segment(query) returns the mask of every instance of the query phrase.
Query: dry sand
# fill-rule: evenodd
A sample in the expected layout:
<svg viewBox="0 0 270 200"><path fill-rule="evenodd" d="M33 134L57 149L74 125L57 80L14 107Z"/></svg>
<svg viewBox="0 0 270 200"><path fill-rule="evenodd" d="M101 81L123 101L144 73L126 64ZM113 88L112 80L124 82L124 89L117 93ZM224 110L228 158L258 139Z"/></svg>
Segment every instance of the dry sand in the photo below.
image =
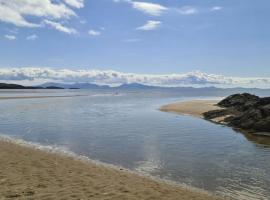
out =
<svg viewBox="0 0 270 200"><path fill-rule="evenodd" d="M7 199L34 200L67 200L71 199L112 200L157 200L161 199L172 200L211 200L218 199L205 193L153 180L124 170L116 169L91 162L82 161L71 157L39 150L5 141L0 140L0 200Z"/></svg>
<svg viewBox="0 0 270 200"><path fill-rule="evenodd" d="M222 109L219 107L215 105L218 103L218 100L194 100L192 101L182 102L165 105L160 108L161 111L167 112L171 112L175 113L182 114L190 115L198 117L203 118L203 113L206 112L213 110Z"/></svg>

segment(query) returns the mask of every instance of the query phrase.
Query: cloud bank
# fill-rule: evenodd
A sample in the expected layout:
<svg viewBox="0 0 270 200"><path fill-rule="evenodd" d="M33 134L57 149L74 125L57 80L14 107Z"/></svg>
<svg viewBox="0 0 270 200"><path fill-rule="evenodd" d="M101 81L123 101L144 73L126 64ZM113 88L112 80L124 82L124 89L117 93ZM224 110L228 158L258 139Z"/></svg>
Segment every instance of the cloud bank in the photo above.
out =
<svg viewBox="0 0 270 200"><path fill-rule="evenodd" d="M115 86L126 83L139 83L149 85L172 87L181 86L185 86L204 87L208 86L227 87L247 87L270 88L270 78L248 77L250 78L232 77L228 77L221 75L209 74L198 71L181 74L167 74L161 75L145 74L125 73L116 71L108 70L103 71L99 70L78 70L62 69L40 68L0 68L0 82L15 83L29 85L42 84L40 83L50 82L67 83L84 82L93 83L101 85L108 85Z"/></svg>

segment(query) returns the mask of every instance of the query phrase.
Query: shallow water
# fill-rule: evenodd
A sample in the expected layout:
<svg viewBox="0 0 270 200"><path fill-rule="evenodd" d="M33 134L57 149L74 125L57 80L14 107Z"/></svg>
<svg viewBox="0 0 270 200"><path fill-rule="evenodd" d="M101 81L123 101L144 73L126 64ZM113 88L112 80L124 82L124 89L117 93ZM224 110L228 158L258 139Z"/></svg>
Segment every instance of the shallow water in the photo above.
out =
<svg viewBox="0 0 270 200"><path fill-rule="evenodd" d="M157 109L162 105L172 102L193 99L210 98L208 97L184 97L180 94L155 91L121 91L115 92L111 91L63 90L39 90L35 91L29 90L27 91L9 91L1 92L0 96L10 97L23 96L59 96L66 95L73 96L64 98L14 99L0 100L0 132L8 136L42 144L62 147L74 152L103 162L117 165L161 178L168 179L200 188L234 199L269 199L270 193L270 140L266 138L260 138L235 132L230 128L214 124L204 120L188 116L182 116L174 114L161 112Z"/></svg>

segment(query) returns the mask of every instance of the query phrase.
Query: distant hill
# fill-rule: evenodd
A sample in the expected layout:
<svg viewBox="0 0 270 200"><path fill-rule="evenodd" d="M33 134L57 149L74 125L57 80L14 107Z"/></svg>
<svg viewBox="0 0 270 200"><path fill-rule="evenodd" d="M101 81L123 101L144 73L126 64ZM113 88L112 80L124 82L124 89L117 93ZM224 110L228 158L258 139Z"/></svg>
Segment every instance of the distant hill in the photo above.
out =
<svg viewBox="0 0 270 200"><path fill-rule="evenodd" d="M69 85L69 89L70 87L73 88L88 89L106 89L110 88L110 86L104 85L100 85L88 83L74 83L76 84Z"/></svg>
<svg viewBox="0 0 270 200"><path fill-rule="evenodd" d="M123 84L119 86L115 87L111 87L107 85L100 85L89 83L76 83L72 84L56 83L51 82L36 86L24 86L16 84L12 84L0 83L0 89L93 89L102 90L100 89L111 90L139 90L150 90L153 92L161 92L165 94L173 92L185 96L228 96L235 93L250 93L255 94L259 96L270 96L270 89L246 88L236 87L238 88L228 88L206 87L199 88L189 87L168 87L150 86L142 84L136 83Z"/></svg>
<svg viewBox="0 0 270 200"><path fill-rule="evenodd" d="M117 87L117 88L122 89L156 89L161 87L154 86L150 86L142 84L136 83L132 83L128 84L123 84Z"/></svg>
<svg viewBox="0 0 270 200"><path fill-rule="evenodd" d="M52 83L45 83L41 85L37 86L40 87L58 87L66 89L107 89L111 87L104 85L105 86L96 85L98 84L84 83L80 83L68 84L60 83L56 83L50 82Z"/></svg>
<svg viewBox="0 0 270 200"><path fill-rule="evenodd" d="M54 86L49 86L44 89L63 89L65 88Z"/></svg>
<svg viewBox="0 0 270 200"><path fill-rule="evenodd" d="M35 86L24 86L16 84L10 84L4 83L0 83L0 89L42 89L41 87Z"/></svg>
<svg viewBox="0 0 270 200"><path fill-rule="evenodd" d="M47 82L49 83L45 83L37 86L37 87L48 88L52 87L63 88L68 88L69 85L67 84L56 83L52 82Z"/></svg>
<svg viewBox="0 0 270 200"><path fill-rule="evenodd" d="M270 94L270 89L247 88L235 87L237 88L228 88L206 87L197 88L191 87L169 87L151 86L138 83L128 83L115 87L111 87L107 85L100 85L89 83L76 83L72 84L52 83L46 83L38 86L39 87L51 87L51 86L64 88L67 89L96 89L119 90L150 90L160 92L168 93L172 92L185 95L186 96L227 96L236 93L252 93L261 96L269 96Z"/></svg>
<svg viewBox="0 0 270 200"><path fill-rule="evenodd" d="M4 83L0 83L0 89L63 89L65 88L54 86L43 87L39 86L25 86L17 84L10 84Z"/></svg>
<svg viewBox="0 0 270 200"><path fill-rule="evenodd" d="M119 86L115 87L111 87L107 85L99 85L91 83L78 83L70 84L58 83L48 82L50 83L45 83L41 85L37 86L38 87L59 87L67 89L74 89L72 88L81 89L151 89L160 88L162 87L144 85L143 84L135 83L123 84Z"/></svg>

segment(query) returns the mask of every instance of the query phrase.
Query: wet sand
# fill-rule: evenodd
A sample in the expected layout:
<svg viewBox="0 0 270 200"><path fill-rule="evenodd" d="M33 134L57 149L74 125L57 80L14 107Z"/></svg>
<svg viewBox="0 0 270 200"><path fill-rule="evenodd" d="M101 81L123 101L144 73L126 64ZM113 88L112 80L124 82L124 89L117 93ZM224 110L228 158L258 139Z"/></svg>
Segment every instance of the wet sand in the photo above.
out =
<svg viewBox="0 0 270 200"><path fill-rule="evenodd" d="M188 188L157 181L147 177L144 177L128 171L105 166L89 161L82 161L70 156L53 153L13 143L13 142L0 140L0 200L7 199L16 199L25 200L33 199L46 200L55 199L59 200L80 199L103 200L107 199L124 200L176 200L213 200L218 198L213 197L206 193Z"/></svg>
<svg viewBox="0 0 270 200"><path fill-rule="evenodd" d="M222 109L219 107L215 105L220 101L216 100L194 100L192 101L182 102L165 105L160 108L161 111L167 112L171 112L181 114L190 115L198 117L203 118L203 113L213 110Z"/></svg>

